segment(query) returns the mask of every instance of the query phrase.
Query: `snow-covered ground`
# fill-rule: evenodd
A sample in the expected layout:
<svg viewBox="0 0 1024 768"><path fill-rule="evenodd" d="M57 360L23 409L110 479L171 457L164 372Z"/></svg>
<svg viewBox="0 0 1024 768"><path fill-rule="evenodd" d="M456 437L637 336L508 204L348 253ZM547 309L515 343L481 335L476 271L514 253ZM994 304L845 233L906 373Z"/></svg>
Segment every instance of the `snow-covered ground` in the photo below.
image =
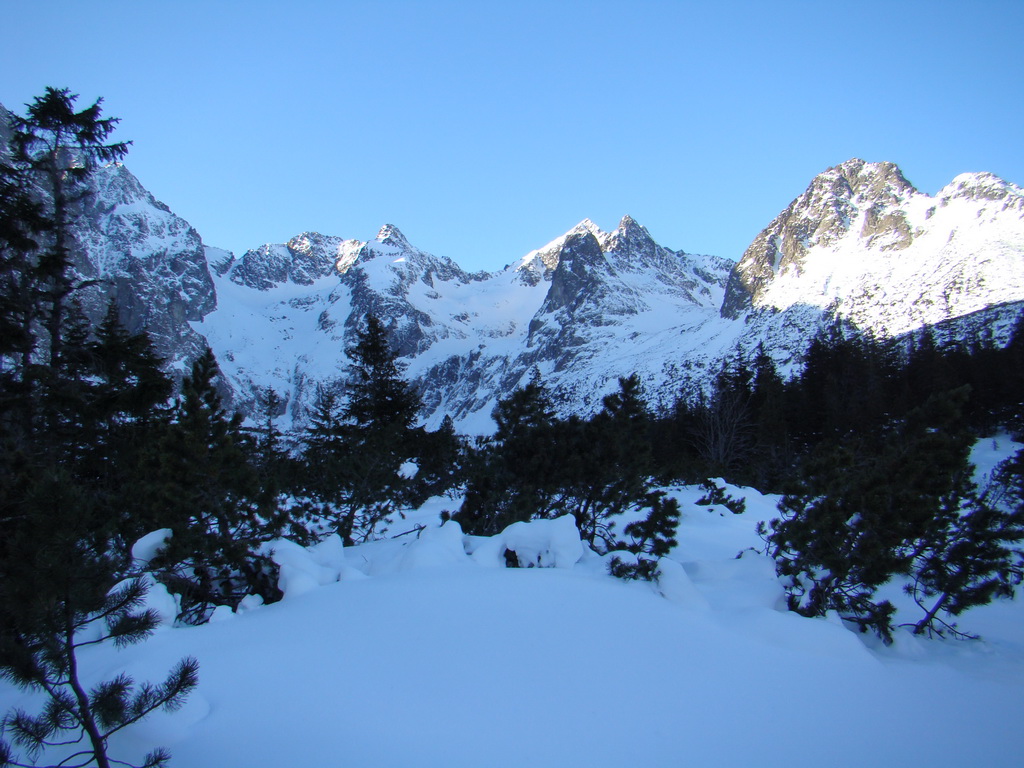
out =
<svg viewBox="0 0 1024 768"><path fill-rule="evenodd" d="M746 549L760 546L754 525L774 515L776 499L745 489L746 513L695 505L700 489L675 489L684 509L677 548L662 587L608 577L603 559L580 547L573 526L559 520L521 526L499 541L464 537L453 523L438 527L440 509L455 507L451 500L436 499L393 529L397 533L429 521L424 533L343 549L331 539L312 553L281 546L286 595L282 602L222 617L200 628L162 628L145 643L125 649L94 648L81 653L85 669L98 680L125 670L139 680L159 680L182 655L195 655L200 663L200 685L181 711L157 714L112 741L114 756L135 760L154 746L167 746L179 768L386 766L725 766L1019 766L1024 749L1020 712L1024 675L1024 611L1019 601L978 608L962 618L963 627L984 633L983 641L921 640L901 631L888 649L828 620L803 618L781 609L782 592L769 560ZM505 569L503 549L514 541L518 553L554 567ZM0 708L31 704L28 695L0 684ZM1006 453L999 443L978 453L979 465Z"/></svg>

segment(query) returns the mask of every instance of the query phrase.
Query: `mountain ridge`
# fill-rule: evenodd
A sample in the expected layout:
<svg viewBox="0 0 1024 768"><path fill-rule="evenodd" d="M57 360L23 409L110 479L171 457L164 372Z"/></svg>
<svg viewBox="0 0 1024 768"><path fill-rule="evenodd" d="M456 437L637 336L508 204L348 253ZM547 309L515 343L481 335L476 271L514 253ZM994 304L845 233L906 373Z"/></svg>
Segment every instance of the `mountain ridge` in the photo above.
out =
<svg viewBox="0 0 1024 768"><path fill-rule="evenodd" d="M465 431L487 433L494 402L539 372L562 412L593 412L622 376L638 373L653 404L667 406L681 392L693 395L705 390L725 361L764 349L787 374L797 370L809 340L827 324L838 320L873 336L895 338L932 328L944 339L976 335L1002 342L1024 299L1024 190L989 173L960 174L933 197L917 191L894 163L871 163L855 158L821 172L754 240L738 262L665 248L631 215L607 233L587 219L502 270L470 273L450 259L417 249L394 224L385 224L369 242L310 231L236 255L204 244L198 232L159 201L120 163L99 169L89 180L91 194L75 207L73 265L80 278L98 281L83 293L88 314L98 319L108 299L114 299L129 331L146 330L177 377L207 344L215 351L237 408L251 415L268 387L279 393L288 425L301 425L320 386L344 392L348 347L365 315L373 312L385 322L408 376L422 394L424 422L435 425L447 414Z"/></svg>

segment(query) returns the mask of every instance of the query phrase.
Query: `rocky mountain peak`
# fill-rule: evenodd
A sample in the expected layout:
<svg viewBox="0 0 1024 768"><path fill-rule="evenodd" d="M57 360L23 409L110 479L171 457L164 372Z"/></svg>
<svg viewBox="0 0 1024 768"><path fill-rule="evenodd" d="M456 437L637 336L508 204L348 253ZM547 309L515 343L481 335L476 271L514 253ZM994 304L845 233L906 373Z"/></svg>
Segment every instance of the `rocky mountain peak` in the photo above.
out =
<svg viewBox="0 0 1024 768"><path fill-rule="evenodd" d="M635 265L639 263L648 261L656 255L658 247L646 228L630 216L626 215L621 220L616 230L602 238L602 244L606 250L619 254L628 263Z"/></svg>
<svg viewBox="0 0 1024 768"><path fill-rule="evenodd" d="M606 236L594 222L587 217L564 234L556 238L544 246L527 254L519 263L516 269L523 281L530 285L535 285L544 277L551 278L560 263L563 250L570 237L581 235L590 235L599 239Z"/></svg>
<svg viewBox="0 0 1024 768"><path fill-rule="evenodd" d="M551 313L563 308L573 308L585 299L600 282L600 274L604 271L605 259L601 244L594 232L573 230L566 238L560 250L560 258L552 276L552 282L540 314Z"/></svg>
<svg viewBox="0 0 1024 768"><path fill-rule="evenodd" d="M750 306L762 289L778 275L788 270L800 275L807 255L814 248L833 248L849 234L862 239L864 247L898 250L908 247L913 238L906 216L906 203L920 194L892 162L871 163L858 158L853 158L816 176L806 190L789 205L754 241L744 254L730 278L722 308L723 316L735 317ZM860 223L860 229L850 232L856 223Z"/></svg>
<svg viewBox="0 0 1024 768"><path fill-rule="evenodd" d="M905 177L900 169L896 164L889 162L870 163L858 158L853 158L841 164L829 169L814 179L809 189L824 189L835 195L860 202L875 202L883 200L897 200L917 191Z"/></svg>
<svg viewBox="0 0 1024 768"><path fill-rule="evenodd" d="M265 244L258 248L247 251L231 269L230 280L238 284L265 291L279 284L288 282L300 285L310 285L315 281L336 272L342 238L327 236L314 232L306 232L293 237L285 244Z"/></svg>
<svg viewBox="0 0 1024 768"><path fill-rule="evenodd" d="M628 235L632 235L636 233L648 234L646 228L641 225L631 216L627 214L628 215L623 216L618 225L617 230L622 232Z"/></svg>
<svg viewBox="0 0 1024 768"><path fill-rule="evenodd" d="M375 239L382 244L387 245L403 250L412 250L412 247L406 238L398 228L391 224L385 224L378 233Z"/></svg>

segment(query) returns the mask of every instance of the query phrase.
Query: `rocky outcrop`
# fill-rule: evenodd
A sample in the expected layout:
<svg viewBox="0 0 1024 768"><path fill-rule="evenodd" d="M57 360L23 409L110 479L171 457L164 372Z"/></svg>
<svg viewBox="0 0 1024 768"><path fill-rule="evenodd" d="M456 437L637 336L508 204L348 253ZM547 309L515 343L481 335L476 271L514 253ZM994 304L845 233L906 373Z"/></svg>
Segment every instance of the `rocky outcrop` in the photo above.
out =
<svg viewBox="0 0 1024 768"><path fill-rule="evenodd" d="M346 241L341 238L325 236L315 232L307 232L296 236L283 245L267 244L246 252L232 268L230 279L237 284L263 291L284 283L292 283L298 285L312 285L315 281L339 272L339 266L347 268L345 255L356 241Z"/></svg>

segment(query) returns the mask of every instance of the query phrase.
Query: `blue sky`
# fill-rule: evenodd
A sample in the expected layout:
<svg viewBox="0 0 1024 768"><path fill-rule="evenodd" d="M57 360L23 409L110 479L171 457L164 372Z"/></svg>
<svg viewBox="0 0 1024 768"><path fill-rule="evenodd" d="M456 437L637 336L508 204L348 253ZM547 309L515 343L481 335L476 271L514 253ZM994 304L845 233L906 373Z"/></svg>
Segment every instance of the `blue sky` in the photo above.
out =
<svg viewBox="0 0 1024 768"><path fill-rule="evenodd" d="M1022 0L963 2L532 2L302 2L138 2L8 2L0 6L5 32L0 54L0 102L16 113L47 85L72 88L83 104L103 95L107 114L123 118L117 137L135 141L126 162L148 189L196 227L207 243L240 252L308 230L368 240L384 222L396 224L415 245L475 269L499 269L588 217L607 230L629 213L666 247L738 259L749 243L818 173L851 157L896 162L920 190L933 194L961 171L989 171L1024 186L1024 69L1018 56L1024 32Z"/></svg>

